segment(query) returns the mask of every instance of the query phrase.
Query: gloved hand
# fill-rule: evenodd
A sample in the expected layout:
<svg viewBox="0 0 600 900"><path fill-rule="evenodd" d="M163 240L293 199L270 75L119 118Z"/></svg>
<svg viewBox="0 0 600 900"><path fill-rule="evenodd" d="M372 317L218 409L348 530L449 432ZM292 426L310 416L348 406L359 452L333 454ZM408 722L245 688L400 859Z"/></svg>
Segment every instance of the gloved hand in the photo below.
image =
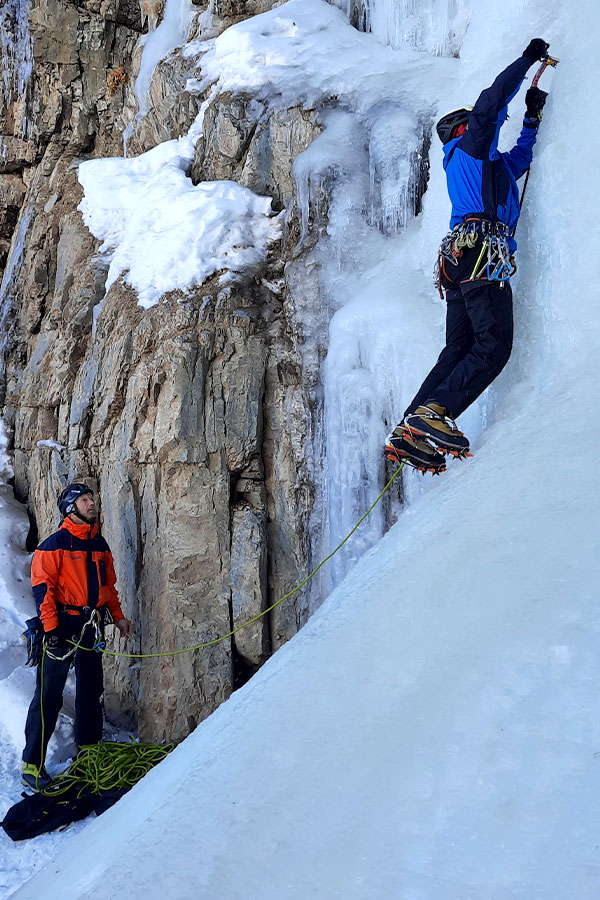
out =
<svg viewBox="0 0 600 900"><path fill-rule="evenodd" d="M537 61L543 60L547 54L547 51L550 45L542 39L538 38L532 40L522 54L524 56L533 64Z"/></svg>
<svg viewBox="0 0 600 900"><path fill-rule="evenodd" d="M47 649L51 650L55 650L59 647L60 641L59 628L44 632L44 639Z"/></svg>
<svg viewBox="0 0 600 900"><path fill-rule="evenodd" d="M536 120L534 119L541 120L542 116L542 111L546 101L548 93L536 87L530 87L526 93L526 118Z"/></svg>
<svg viewBox="0 0 600 900"><path fill-rule="evenodd" d="M26 665L32 667L37 666L42 658L43 640L43 629L38 616L26 620L26 629L22 634L22 639L26 642L27 652L27 656Z"/></svg>

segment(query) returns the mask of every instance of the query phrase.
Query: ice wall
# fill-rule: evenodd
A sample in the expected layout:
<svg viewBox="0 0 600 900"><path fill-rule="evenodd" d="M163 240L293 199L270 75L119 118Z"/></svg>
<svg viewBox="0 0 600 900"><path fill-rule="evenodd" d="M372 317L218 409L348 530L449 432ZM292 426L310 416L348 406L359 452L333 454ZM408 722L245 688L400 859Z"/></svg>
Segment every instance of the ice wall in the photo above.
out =
<svg viewBox="0 0 600 900"><path fill-rule="evenodd" d="M346 535L380 491L386 475L381 449L425 365L435 355L443 309L431 286L432 259L450 212L437 225L428 255L421 254L422 237L416 232L417 246L409 246L405 239L421 207L428 174L430 137L439 97L458 66L457 60L418 50L404 42L395 49L352 27L343 12L322 0L294 0L229 28L202 54L199 90L212 85L216 93L245 91L273 110L300 105L318 111L324 131L293 164L301 220L300 251L302 261L288 282L302 333L301 345L308 396L306 458L316 490L310 526L312 568ZM389 497L338 556L334 565L338 576L380 537L401 509L397 497ZM323 570L311 582L311 597L305 612L309 612L328 592L331 577ZM435 330L424 327L422 308L434 315ZM421 489L407 482L408 495Z"/></svg>
<svg viewBox="0 0 600 900"><path fill-rule="evenodd" d="M444 310L433 288L431 274L438 244L448 226L449 206L433 230L425 236L416 220L428 185L432 129L439 102L453 82L456 66L439 59L437 71L417 71L435 56L456 56L470 20L470 0L435 0L419 4L405 0L361 0L361 4L338 2L351 21L396 52L396 70L382 61L383 79L368 73L358 87L361 97L323 115L324 132L295 164L304 235L310 219L310 209L322 192L329 193L327 229L318 246L326 314L330 316L327 356L323 368L325 423L321 434L315 435L315 478L319 480L323 504L316 504L314 513L315 557L341 541L372 502L391 473L382 459L382 445L441 348ZM350 543L344 547L313 592L311 605L346 573L349 567L382 536L401 510L396 490L370 517ZM411 473L405 478L401 498L407 503L432 486ZM484 400L470 416L470 435L475 437L482 425L487 404ZM408 48L420 54L405 56Z"/></svg>
<svg viewBox="0 0 600 900"><path fill-rule="evenodd" d="M29 0L2 0L0 7L0 95L3 107L7 106L24 92L32 71L32 53L28 17ZM27 120L23 114L22 127L25 136L27 128Z"/></svg>
<svg viewBox="0 0 600 900"><path fill-rule="evenodd" d="M13 301L16 294L14 285L15 277L22 259L25 244L25 240L32 216L31 207L26 205L21 211L0 285L0 359L2 359L2 352L7 332L7 318L11 310Z"/></svg>
<svg viewBox="0 0 600 900"><path fill-rule="evenodd" d="M401 70L392 72L386 58L387 82L375 84L371 75L359 87L361 101L324 116L325 132L295 164L304 223L310 221L309 208L324 189L330 196L327 229L318 246L326 314L330 316L328 346L323 371L325 415L321 446L315 446L315 478L321 477L322 506L316 505L313 533L323 535L316 557L341 541L377 495L389 474L382 459L381 447L443 347L445 310L430 279L440 239L448 229L450 206L445 186L440 142L430 134L437 114L460 104L472 103L498 72L519 55L530 38L542 33L552 42L561 32L560 13L534 3L525 11L519 2L494 2L487 15L465 2L371 2L360 7L369 12L363 28L394 49ZM502 405L506 387L531 367L533 355L543 351L538 335L549 332L552 317L563 313L540 308L530 286L515 306L516 338L513 359L501 378L462 416L460 424L477 451L477 438ZM331 567L333 585L357 559L377 541L397 515L398 503L389 497L340 552ZM527 235L535 189L532 181L518 237L524 248L517 254L521 270L513 282L518 293L520 277L550 270L558 252L551 237L543 244ZM420 494L435 487L435 481L407 471L403 479L404 500L410 503ZM510 149L519 133L523 104L522 93L511 108L512 118L503 131L501 149ZM537 183L543 177L544 122L533 168ZM434 63L435 68L411 81L419 58ZM403 65L401 56L407 44L421 52ZM314 605L328 586L325 576L310 600ZM340 4L354 21L358 4ZM516 19L521 22L518 41L512 30ZM460 50L460 59L441 59ZM552 82L552 73L544 76L546 89Z"/></svg>
<svg viewBox="0 0 600 900"><path fill-rule="evenodd" d="M343 9L359 30L371 33L382 43L396 48L403 44L438 55L458 55L470 17L472 0L396 0L335 0L336 5Z"/></svg>

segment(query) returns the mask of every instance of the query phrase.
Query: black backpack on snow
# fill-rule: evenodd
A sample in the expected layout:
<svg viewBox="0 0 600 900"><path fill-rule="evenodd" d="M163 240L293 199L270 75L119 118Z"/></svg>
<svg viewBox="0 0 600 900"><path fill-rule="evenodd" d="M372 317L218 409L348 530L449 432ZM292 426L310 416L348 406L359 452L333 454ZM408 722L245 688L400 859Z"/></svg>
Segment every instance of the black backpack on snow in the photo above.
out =
<svg viewBox="0 0 600 900"><path fill-rule="evenodd" d="M29 839L80 820L94 812L99 815L115 803L130 788L109 790L94 794L75 785L62 795L56 796L48 796L38 793L32 795L23 793L23 799L9 809L1 824L7 835L14 841Z"/></svg>

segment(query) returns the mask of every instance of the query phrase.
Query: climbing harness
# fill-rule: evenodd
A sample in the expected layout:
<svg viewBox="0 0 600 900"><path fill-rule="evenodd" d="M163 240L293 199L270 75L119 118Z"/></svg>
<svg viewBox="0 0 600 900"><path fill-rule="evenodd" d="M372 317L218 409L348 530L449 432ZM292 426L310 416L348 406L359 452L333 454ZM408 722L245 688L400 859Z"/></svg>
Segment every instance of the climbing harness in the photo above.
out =
<svg viewBox="0 0 600 900"><path fill-rule="evenodd" d="M479 255L468 280L472 281L484 278L489 281L499 282L502 287L515 273L517 268L510 251L508 226L498 220L493 220L475 214L467 216L443 237L439 248L437 260L434 270L434 282L443 300L442 278L445 262L457 267L466 250L474 250L481 238L481 247Z"/></svg>
<svg viewBox="0 0 600 900"><path fill-rule="evenodd" d="M193 652L211 647L221 643L231 638L244 629L260 620L296 593L314 577L317 573L348 541L385 495L404 467L404 460L378 496L348 534L316 567L310 574L294 588L270 606L252 618L223 635L212 640L206 641L192 647L176 650L152 653L132 653L120 652L106 649L106 647L98 648L103 654L115 657L135 659L163 658ZM77 649L88 651L95 649L82 646L77 642L67 641L73 645L73 652Z"/></svg>
<svg viewBox="0 0 600 900"><path fill-rule="evenodd" d="M481 220L481 232L483 239L480 254L468 280L473 281L483 277L490 281L498 281L502 287L516 271L516 266L511 256L508 240L509 236L508 226L499 221L492 221Z"/></svg>
<svg viewBox="0 0 600 900"><path fill-rule="evenodd" d="M100 610L93 608L89 617L83 624L78 637L74 643L71 639L66 639L66 644L72 644L71 648L64 655L60 656L55 653L46 645L45 648L45 654L52 659L59 661L64 661L72 657L78 648L91 650L99 652L105 648L105 643L103 635L102 622ZM94 645L90 648L81 648L80 642L83 638L84 633L88 627L94 627ZM85 607L86 610L90 608Z"/></svg>

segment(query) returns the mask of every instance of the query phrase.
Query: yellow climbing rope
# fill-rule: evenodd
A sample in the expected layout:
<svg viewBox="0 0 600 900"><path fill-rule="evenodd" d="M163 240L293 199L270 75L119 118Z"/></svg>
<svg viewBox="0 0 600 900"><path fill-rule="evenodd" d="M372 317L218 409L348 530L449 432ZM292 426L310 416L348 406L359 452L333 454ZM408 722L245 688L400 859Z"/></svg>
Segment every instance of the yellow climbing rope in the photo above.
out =
<svg viewBox="0 0 600 900"><path fill-rule="evenodd" d="M152 653L132 653L122 652L101 648L100 652L110 656L140 659L158 658L183 654L211 647L229 639L244 629L258 621L296 593L313 578L316 574L347 542L384 496L404 467L404 461L393 475L375 500L344 539L339 543L337 547L328 554L307 577L294 588L270 606L252 618L223 635L215 639L198 644L192 647L177 650ZM95 649L83 647L77 642L69 641L74 647L84 650Z"/></svg>
<svg viewBox="0 0 600 900"><path fill-rule="evenodd" d="M105 791L127 789L133 787L152 768L166 757L176 746L172 743L163 745L135 742L132 738L132 742L107 742L82 746L71 764L53 780L41 793L47 796L60 796L77 786L79 795L87 790L96 795Z"/></svg>
<svg viewBox="0 0 600 900"><path fill-rule="evenodd" d="M153 767L167 756L174 748L174 744L161 745L135 742L132 738L132 743L120 742L108 742L82 746L71 764L44 789L38 792L47 796L60 797L76 787L80 796L86 789L95 795L105 791L131 788ZM241 630L258 621L300 590L348 541L390 488L404 466L403 462L375 500L344 539L319 564L301 583L265 610L219 638L185 649L147 654L118 652L99 648L84 647L77 641L67 641L76 649L92 651L97 650L112 656L144 659L171 656L192 652L218 644L230 638ZM40 695L43 747L45 730L43 700L44 666L46 651L44 646L41 662L41 673L42 689Z"/></svg>

